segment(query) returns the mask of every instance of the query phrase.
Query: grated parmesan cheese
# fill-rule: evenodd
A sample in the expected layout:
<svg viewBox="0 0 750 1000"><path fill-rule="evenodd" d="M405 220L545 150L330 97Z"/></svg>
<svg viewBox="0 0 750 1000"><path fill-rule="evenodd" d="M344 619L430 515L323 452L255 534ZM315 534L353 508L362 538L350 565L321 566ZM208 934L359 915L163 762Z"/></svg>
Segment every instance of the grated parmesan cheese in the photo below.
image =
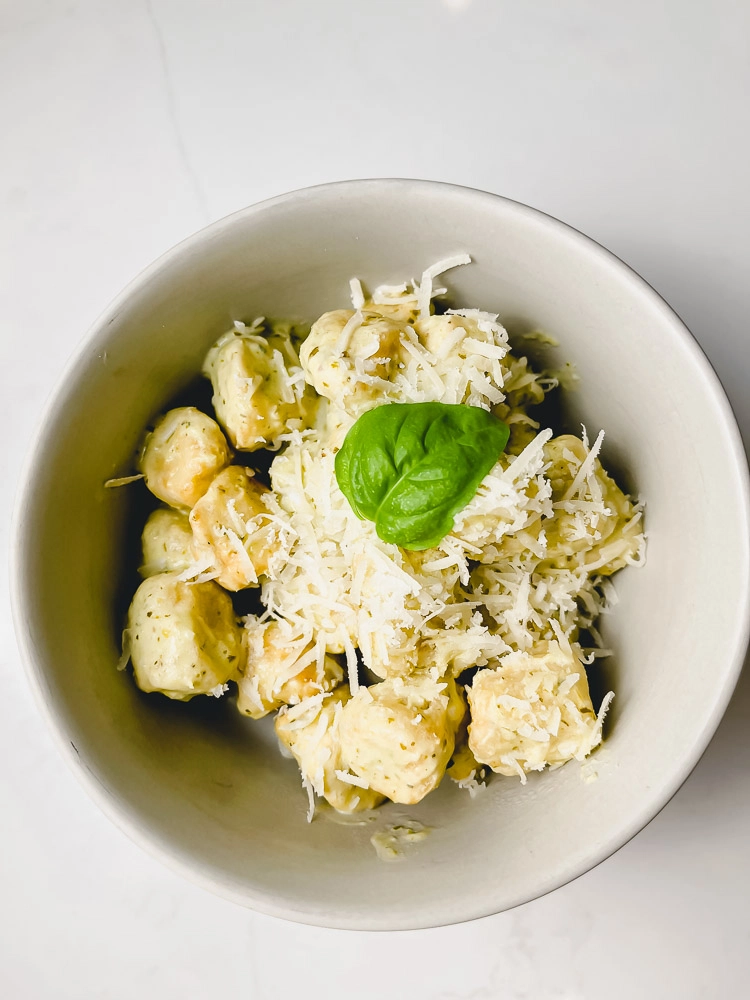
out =
<svg viewBox="0 0 750 1000"><path fill-rule="evenodd" d="M365 298L361 283L357 278L352 278L350 281L350 291L352 304L355 310L361 310L365 303Z"/></svg>
<svg viewBox="0 0 750 1000"><path fill-rule="evenodd" d="M302 784L308 796L308 807L306 815L307 822L311 823L315 815L316 806L314 789L311 783L307 777L303 776L302 779Z"/></svg>
<svg viewBox="0 0 750 1000"><path fill-rule="evenodd" d="M421 317L426 318L430 312L430 301L436 293L433 287L433 280L448 270L471 263L471 258L467 253L462 253L440 260L423 272L417 292L418 310Z"/></svg>
<svg viewBox="0 0 750 1000"><path fill-rule="evenodd" d="M485 781L479 780L477 776L483 777L483 769L480 771L475 769L471 771L469 775L461 779L451 778L458 787L468 791L471 799L475 798L488 788Z"/></svg>
<svg viewBox="0 0 750 1000"><path fill-rule="evenodd" d="M145 478L143 474L135 474L122 477L108 479L104 483L104 488L117 488L141 480Z"/></svg>
<svg viewBox="0 0 750 1000"><path fill-rule="evenodd" d="M369 788L368 782L364 779L348 771L336 770L335 773L338 779L346 783L365 789Z"/></svg>
<svg viewBox="0 0 750 1000"><path fill-rule="evenodd" d="M208 556L203 559L194 562L176 576L178 581L194 584L205 582L216 578L219 574L219 570L214 565L213 558Z"/></svg>
<svg viewBox="0 0 750 1000"><path fill-rule="evenodd" d="M122 631L121 642L121 654L116 665L116 670L121 671L125 670L131 658L131 651L130 632L127 628Z"/></svg>

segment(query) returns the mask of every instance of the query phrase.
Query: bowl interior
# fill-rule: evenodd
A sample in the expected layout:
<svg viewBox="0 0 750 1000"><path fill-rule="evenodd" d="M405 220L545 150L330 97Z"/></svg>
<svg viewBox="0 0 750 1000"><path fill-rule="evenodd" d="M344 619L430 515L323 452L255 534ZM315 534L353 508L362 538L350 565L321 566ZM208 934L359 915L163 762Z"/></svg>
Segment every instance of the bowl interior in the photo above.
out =
<svg viewBox="0 0 750 1000"><path fill-rule="evenodd" d="M334 926L385 928L425 926L475 917L530 899L572 878L617 848L655 814L688 773L709 739L732 690L746 636L748 556L745 469L735 427L718 382L675 316L640 279L595 244L543 215L493 196L429 183L379 181L335 185L286 196L223 220L167 255L129 288L97 325L47 412L19 515L16 610L34 679L59 735L100 803L137 839L196 880L232 898L278 915ZM566 421L607 431L604 460L647 500L648 565L617 575L620 604L602 625L616 656L598 669L617 692L605 743L594 757L597 780L585 781L577 763L521 784L499 777L474 800L449 782L416 808L387 807L374 819L352 824L323 811L310 826L295 764L278 755L270 724L241 719L228 700L198 699L186 706L137 692L129 674L116 672L127 519L143 486L105 491L106 478L129 471L142 428L195 377L207 347L234 320L262 315L308 318L348 303L348 279L355 274L368 284L408 279L442 256L466 250L476 261L445 276L454 302L497 312L513 331L540 327L561 342L544 360L575 363L581 384L566 396ZM404 861L383 863L369 842L372 834L406 816L433 828Z"/></svg>

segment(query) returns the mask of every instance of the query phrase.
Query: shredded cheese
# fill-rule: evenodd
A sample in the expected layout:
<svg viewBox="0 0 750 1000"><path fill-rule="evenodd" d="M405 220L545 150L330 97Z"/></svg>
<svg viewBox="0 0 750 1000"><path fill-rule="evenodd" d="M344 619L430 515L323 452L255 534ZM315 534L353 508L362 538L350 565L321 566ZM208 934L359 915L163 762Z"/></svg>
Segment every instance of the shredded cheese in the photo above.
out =
<svg viewBox="0 0 750 1000"><path fill-rule="evenodd" d="M431 299L436 293L433 287L433 279L453 268L471 263L471 256L464 252L439 261L424 271L418 289L418 308L420 316L424 318L429 316Z"/></svg>
<svg viewBox="0 0 750 1000"><path fill-rule="evenodd" d="M141 480L145 478L143 474L134 474L127 476L109 479L104 482L104 488L117 488Z"/></svg>
<svg viewBox="0 0 750 1000"><path fill-rule="evenodd" d="M352 304L355 310L361 310L365 303L365 298L361 283L357 278L352 278L350 281L350 291Z"/></svg>
<svg viewBox="0 0 750 1000"><path fill-rule="evenodd" d="M337 778L345 783L365 789L369 788L368 782L364 779L348 771L338 770L338 768L335 772Z"/></svg>
<svg viewBox="0 0 750 1000"><path fill-rule="evenodd" d="M122 631L121 644L121 654L116 665L117 672L125 670L131 658L131 650L130 633L127 628Z"/></svg>

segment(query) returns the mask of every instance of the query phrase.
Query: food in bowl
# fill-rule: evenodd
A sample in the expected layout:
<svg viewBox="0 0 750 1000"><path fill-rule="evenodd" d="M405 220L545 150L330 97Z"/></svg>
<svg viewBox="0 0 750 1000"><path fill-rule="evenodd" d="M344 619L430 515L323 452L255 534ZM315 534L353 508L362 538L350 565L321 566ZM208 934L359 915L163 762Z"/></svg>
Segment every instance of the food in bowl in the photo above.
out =
<svg viewBox="0 0 750 1000"><path fill-rule="evenodd" d="M176 407L159 418L140 452L140 471L149 490L166 505L152 512L143 529L142 583L133 597L124 638L124 663L129 655L138 687L179 700L236 690L238 710L255 720L274 712L279 744L297 760L313 813L316 795L344 814L372 808L385 800L414 805L435 789L446 775L474 792L489 771L526 780L527 773L585 758L599 743L611 691L594 710L585 669L603 654L595 619L615 601L610 575L643 559L642 511L604 470L598 457L603 437L555 435L531 414L558 382L511 352L507 333L494 316L475 309L435 310L437 276L470 260L462 254L427 269L418 283L379 287L367 298L358 280L351 285L352 307L324 313L309 330L288 321L237 323L210 348L203 368L213 387L214 418L192 406ZM238 619L230 594L259 587L262 609ZM275 452L264 483L262 452Z"/></svg>

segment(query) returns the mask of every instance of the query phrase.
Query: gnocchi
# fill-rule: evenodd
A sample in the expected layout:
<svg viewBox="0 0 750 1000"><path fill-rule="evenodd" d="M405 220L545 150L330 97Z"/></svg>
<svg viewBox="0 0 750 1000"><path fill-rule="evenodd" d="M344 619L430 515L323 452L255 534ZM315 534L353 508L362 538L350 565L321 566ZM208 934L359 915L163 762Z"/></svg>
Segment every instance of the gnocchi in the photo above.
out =
<svg viewBox="0 0 750 1000"><path fill-rule="evenodd" d="M140 468L150 491L168 505L183 510L192 508L204 493L217 473L229 464L231 456L226 440L218 424L210 417L194 407L181 407L169 411L157 421L152 432L147 435L140 458Z"/></svg>

